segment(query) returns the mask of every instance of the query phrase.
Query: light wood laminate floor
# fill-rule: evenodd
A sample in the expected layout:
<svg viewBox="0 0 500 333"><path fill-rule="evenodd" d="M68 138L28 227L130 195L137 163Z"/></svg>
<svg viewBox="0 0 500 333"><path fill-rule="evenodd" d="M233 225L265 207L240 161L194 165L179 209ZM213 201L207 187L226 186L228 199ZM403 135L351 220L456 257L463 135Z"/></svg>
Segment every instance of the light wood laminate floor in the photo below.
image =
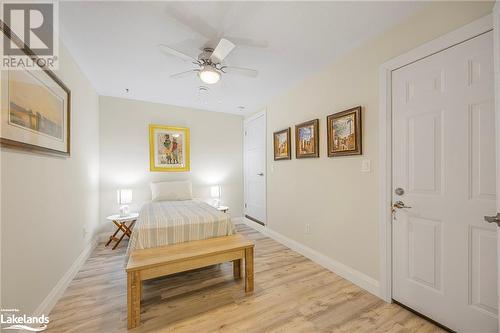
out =
<svg viewBox="0 0 500 333"><path fill-rule="evenodd" d="M238 231L255 241L255 292L251 295L245 296L242 279L234 282L230 263L148 281L144 284L140 326L128 332L246 332L442 332L438 327L395 304L388 304L328 270L245 225L237 225ZM62 332L101 332L106 333L127 332L126 304L126 277L124 269L124 258L127 242L123 243L114 251L99 244L50 314L49 333Z"/></svg>

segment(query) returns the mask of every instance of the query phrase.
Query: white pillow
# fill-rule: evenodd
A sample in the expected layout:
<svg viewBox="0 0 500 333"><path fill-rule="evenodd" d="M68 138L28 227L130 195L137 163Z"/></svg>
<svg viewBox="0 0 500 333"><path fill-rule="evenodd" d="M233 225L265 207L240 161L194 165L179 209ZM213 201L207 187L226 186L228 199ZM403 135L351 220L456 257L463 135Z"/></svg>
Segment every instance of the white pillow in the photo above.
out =
<svg viewBox="0 0 500 333"><path fill-rule="evenodd" d="M165 182L151 183L152 201L169 201L192 200L192 186L190 181L172 181L170 182Z"/></svg>

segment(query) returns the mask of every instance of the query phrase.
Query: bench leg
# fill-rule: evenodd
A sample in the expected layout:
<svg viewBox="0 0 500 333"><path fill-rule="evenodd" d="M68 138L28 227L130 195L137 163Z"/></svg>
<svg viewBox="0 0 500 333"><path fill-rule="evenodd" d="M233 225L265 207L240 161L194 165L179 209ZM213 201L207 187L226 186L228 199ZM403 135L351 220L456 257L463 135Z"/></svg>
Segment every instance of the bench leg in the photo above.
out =
<svg viewBox="0 0 500 333"><path fill-rule="evenodd" d="M233 277L236 279L240 279L242 276L242 268L241 270L242 260L240 259L238 259L233 261Z"/></svg>
<svg viewBox="0 0 500 333"><path fill-rule="evenodd" d="M141 287L140 273L137 271L127 272L127 298L128 320L128 329L134 328L139 325L140 321L140 309L141 293L142 285Z"/></svg>
<svg viewBox="0 0 500 333"><path fill-rule="evenodd" d="M249 248L245 249L245 292L252 292L254 289L254 259L253 254L254 250L252 246Z"/></svg>

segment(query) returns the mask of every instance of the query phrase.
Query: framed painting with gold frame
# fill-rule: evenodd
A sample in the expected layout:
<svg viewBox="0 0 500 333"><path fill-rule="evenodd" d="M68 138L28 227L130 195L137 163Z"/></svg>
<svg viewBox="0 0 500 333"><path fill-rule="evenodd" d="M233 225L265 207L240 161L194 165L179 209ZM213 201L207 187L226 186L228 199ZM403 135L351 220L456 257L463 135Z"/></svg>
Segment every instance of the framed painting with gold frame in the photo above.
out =
<svg viewBox="0 0 500 333"><path fill-rule="evenodd" d="M315 119L296 125L295 126L295 142L296 158L319 158L319 119Z"/></svg>
<svg viewBox="0 0 500 333"><path fill-rule="evenodd" d="M330 115L327 118L327 141L328 156L332 157L352 155L362 155L362 135L361 112L361 106L359 106L354 108L341 112Z"/></svg>
<svg viewBox="0 0 500 333"><path fill-rule="evenodd" d="M184 172L190 170L190 147L189 128L151 124L149 127L150 163L150 171L171 172Z"/></svg>
<svg viewBox="0 0 500 333"><path fill-rule="evenodd" d="M291 130L289 126L288 128L273 133L274 151L274 160L291 160Z"/></svg>

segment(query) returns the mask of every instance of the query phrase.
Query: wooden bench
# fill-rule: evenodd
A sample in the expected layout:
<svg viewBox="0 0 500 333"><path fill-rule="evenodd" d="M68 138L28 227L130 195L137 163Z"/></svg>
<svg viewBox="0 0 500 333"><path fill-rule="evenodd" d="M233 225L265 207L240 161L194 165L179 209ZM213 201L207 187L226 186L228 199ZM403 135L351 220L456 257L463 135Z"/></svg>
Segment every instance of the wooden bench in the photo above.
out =
<svg viewBox="0 0 500 333"><path fill-rule="evenodd" d="M229 261L233 261L233 276L237 279L242 277L242 260L245 260L245 292L252 292L254 287L253 254L255 244L239 234L234 235L187 242L160 247L133 251L130 256L126 269L127 275L127 292L128 326L129 330L140 324L140 306L142 290L142 281L172 274L217 264Z"/></svg>

